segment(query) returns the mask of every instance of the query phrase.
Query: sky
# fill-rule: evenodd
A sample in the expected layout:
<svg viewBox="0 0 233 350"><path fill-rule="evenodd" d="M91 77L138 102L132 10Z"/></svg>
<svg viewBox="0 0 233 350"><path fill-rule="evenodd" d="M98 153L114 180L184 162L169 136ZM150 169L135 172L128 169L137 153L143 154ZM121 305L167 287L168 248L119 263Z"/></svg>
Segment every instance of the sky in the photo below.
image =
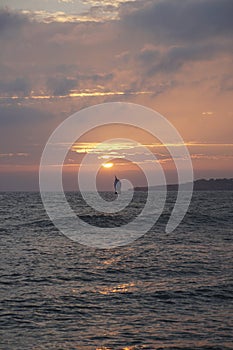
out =
<svg viewBox="0 0 233 350"><path fill-rule="evenodd" d="M156 110L170 121L180 133L189 150L193 164L195 178L233 178L233 64L232 60L233 10L233 0L112 0L30 0L0 0L0 191L26 191L38 190L38 172L41 155L49 136L62 121L75 112L100 103L121 101L136 103ZM137 149L132 145L115 145L115 149L104 150L100 155L93 151L95 145L107 138L133 136L150 149L162 165L169 183L174 183L177 179L174 163L165 147L143 131L127 130L122 127L114 128L110 126L89 132L71 148L64 165L64 182L67 190L75 189L75 177L83 157L87 153L103 158L104 164L113 151L117 159L111 168L101 168L97 181L101 189L110 189L115 172L120 176L129 176L134 185L145 185L145 179L136 165L126 161L127 155L126 149L137 154ZM143 162L151 160L139 159Z"/></svg>

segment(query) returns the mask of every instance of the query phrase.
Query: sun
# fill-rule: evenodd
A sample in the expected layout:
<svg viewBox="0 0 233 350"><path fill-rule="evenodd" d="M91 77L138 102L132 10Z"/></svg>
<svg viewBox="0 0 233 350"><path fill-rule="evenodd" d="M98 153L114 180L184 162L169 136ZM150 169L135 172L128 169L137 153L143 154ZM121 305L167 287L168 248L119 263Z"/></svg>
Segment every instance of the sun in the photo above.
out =
<svg viewBox="0 0 233 350"><path fill-rule="evenodd" d="M105 168L112 168L114 164L110 162L106 163L104 163L101 165Z"/></svg>

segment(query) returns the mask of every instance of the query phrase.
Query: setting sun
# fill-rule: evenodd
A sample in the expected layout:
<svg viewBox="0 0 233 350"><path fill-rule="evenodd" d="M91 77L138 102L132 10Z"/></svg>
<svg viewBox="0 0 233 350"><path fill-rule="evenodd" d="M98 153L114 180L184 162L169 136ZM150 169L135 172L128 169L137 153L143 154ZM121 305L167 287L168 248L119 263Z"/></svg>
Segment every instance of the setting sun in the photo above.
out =
<svg viewBox="0 0 233 350"><path fill-rule="evenodd" d="M113 163L105 163L101 165L105 168L112 168L113 167Z"/></svg>

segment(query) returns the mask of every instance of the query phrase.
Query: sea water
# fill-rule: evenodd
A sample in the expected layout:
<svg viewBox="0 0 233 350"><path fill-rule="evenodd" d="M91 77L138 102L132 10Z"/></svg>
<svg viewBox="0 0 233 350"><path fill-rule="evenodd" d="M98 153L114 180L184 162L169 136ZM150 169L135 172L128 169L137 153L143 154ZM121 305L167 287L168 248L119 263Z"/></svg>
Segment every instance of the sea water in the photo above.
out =
<svg viewBox="0 0 233 350"><path fill-rule="evenodd" d="M56 229L48 217L43 207L39 193L0 193L0 228L1 248L0 277L1 287L0 291L1 305L0 349L8 350L47 349L113 350L160 349L233 349L233 192L227 192L195 192L189 209L183 221L175 231L169 234L165 233L165 227L171 213L176 194L169 191L165 208L159 220L147 234L129 245L112 249L97 249L84 246L67 238ZM73 209L77 211L82 219L90 224L105 227L119 226L133 219L145 202L146 193L140 192L135 196L131 205L119 214L106 215L102 213L94 212L82 201L78 193L68 193L67 198ZM104 196L111 198L111 193Z"/></svg>

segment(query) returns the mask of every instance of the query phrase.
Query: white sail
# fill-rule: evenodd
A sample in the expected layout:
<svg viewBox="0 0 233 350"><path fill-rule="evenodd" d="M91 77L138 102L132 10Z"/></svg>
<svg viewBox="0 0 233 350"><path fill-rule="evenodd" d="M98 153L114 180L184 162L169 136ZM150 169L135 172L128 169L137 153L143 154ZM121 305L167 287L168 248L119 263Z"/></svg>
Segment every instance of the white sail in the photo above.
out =
<svg viewBox="0 0 233 350"><path fill-rule="evenodd" d="M115 176L114 186L115 194L120 194L121 192L121 181L116 177Z"/></svg>

